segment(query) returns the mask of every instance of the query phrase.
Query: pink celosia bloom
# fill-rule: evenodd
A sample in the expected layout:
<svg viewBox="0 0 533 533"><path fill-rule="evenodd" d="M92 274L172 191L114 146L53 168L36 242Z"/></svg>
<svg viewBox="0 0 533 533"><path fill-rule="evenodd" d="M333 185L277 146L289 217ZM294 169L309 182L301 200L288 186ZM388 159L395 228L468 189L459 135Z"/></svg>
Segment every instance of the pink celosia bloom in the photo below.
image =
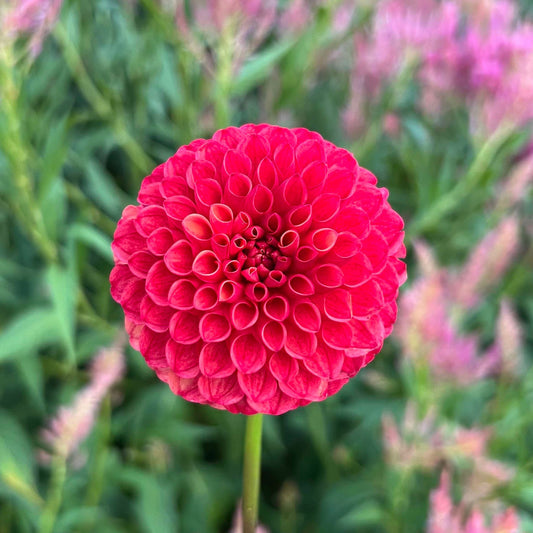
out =
<svg viewBox="0 0 533 533"><path fill-rule="evenodd" d="M452 288L454 301L463 307L468 309L476 305L481 297L498 283L505 272L512 263L517 253L519 245L519 224L516 216L508 216L495 228L485 236L472 252L466 264L458 274Z"/></svg>
<svg viewBox="0 0 533 533"><path fill-rule="evenodd" d="M144 180L138 197L139 205L125 207L112 244L116 264L110 276L112 296L124 309L129 340L172 391L190 401L207 404L234 412L279 414L334 394L379 352L395 321L398 287L405 279L403 221L387 202L387 190L377 188L375 176L359 166L353 156L306 129L251 124L217 131L210 140L199 139L182 148Z"/></svg>
<svg viewBox="0 0 533 533"><path fill-rule="evenodd" d="M457 506L454 505L450 496L450 490L451 486L449 473L445 470L441 476L439 487L432 492L430 498L430 511L428 521L427 533L519 533L519 520L514 508L508 508L504 512L495 514L490 524L488 524L481 512L474 508L470 514L466 512L467 507L462 503Z"/></svg>
<svg viewBox="0 0 533 533"><path fill-rule="evenodd" d="M206 62L211 60L210 54L203 54L204 40L211 47L215 46L221 37L230 35L232 43L232 65L234 70L238 70L246 58L254 52L267 36L276 22L277 8L277 0L202 0L191 3L191 18L187 16L183 0L179 0L176 9L176 22L178 29L185 38L185 42L197 53L202 53Z"/></svg>
<svg viewBox="0 0 533 533"><path fill-rule="evenodd" d="M61 457L66 460L71 458L74 463L80 463L79 445L85 440L92 430L100 404L113 385L121 379L124 371L124 355L122 349L121 342L117 342L113 347L102 349L93 360L90 369L90 383L79 392L69 406L60 407L56 415L50 422L47 428L42 430L42 437L50 452L43 452L39 455L45 462L49 462L52 455Z"/></svg>
<svg viewBox="0 0 533 533"><path fill-rule="evenodd" d="M533 181L533 142L528 146L515 165L508 177L502 180L500 191L497 196L497 200L495 208L496 212L505 212L510 210L520 202L527 197L530 188Z"/></svg>
<svg viewBox="0 0 533 533"><path fill-rule="evenodd" d="M502 375L512 378L516 378L523 374L524 364L522 349L523 330L517 317L508 300L504 300L501 304L496 327L496 343L501 355L501 371Z"/></svg>
<svg viewBox="0 0 533 533"><path fill-rule="evenodd" d="M421 254L421 263L425 266L427 274L420 276L410 288L402 294L399 305L400 309L398 324L395 334L401 343L403 356L415 365L427 366L435 382L454 384L459 386L475 382L493 373L498 369L500 360L499 351L493 346L482 354L478 354L478 338L474 335L464 335L459 332L455 323L455 300L451 299L451 287L455 279L443 270L435 270L436 263L427 247L418 242L414 250Z"/></svg>
<svg viewBox="0 0 533 533"><path fill-rule="evenodd" d="M23 34L31 36L29 46L32 55L36 56L40 53L43 41L51 30L59 16L63 0L13 0L9 9L6 15L2 21L2 31L17 36Z"/></svg>

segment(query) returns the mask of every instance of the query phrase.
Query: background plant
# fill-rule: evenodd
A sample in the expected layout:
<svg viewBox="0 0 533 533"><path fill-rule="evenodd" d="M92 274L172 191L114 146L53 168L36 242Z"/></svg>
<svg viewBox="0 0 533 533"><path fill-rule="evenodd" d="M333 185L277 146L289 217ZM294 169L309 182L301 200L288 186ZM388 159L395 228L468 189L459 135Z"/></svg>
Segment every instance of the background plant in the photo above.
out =
<svg viewBox="0 0 533 533"><path fill-rule="evenodd" d="M400 1L233 2L21 0L1 5L0 50L0 531L228 532L240 492L242 418L175 399L121 340L122 315L109 296L110 239L124 204L131 203L145 173L193 138L209 135L219 126L265 121L314 129L335 143L350 148L390 191L391 202L407 221L410 281L404 289L397 332L374 364L328 401L265 421L261 521L277 532L435 532L436 516L458 527L494 531L519 520L519 531L533 531L533 418L532 327L533 322L531 142L533 40L530 4L502 0ZM448 482L453 489L455 507L447 506ZM103 347L114 356L93 359Z"/></svg>

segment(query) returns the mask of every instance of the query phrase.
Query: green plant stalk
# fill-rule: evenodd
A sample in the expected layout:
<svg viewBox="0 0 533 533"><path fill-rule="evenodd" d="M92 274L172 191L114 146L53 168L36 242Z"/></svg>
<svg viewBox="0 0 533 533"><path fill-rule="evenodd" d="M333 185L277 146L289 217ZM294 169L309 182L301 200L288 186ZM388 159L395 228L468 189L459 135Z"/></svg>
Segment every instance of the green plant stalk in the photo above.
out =
<svg viewBox="0 0 533 533"><path fill-rule="evenodd" d="M52 475L48 492L45 505L40 522L39 533L52 533L62 501L63 490L66 479L67 466L65 457L59 456L55 456L52 463Z"/></svg>
<svg viewBox="0 0 533 533"><path fill-rule="evenodd" d="M244 448L243 485L243 499L242 506L243 528L243 533L255 533L257 525L260 479L261 445L263 414L255 414L247 417L246 426Z"/></svg>
<svg viewBox="0 0 533 533"><path fill-rule="evenodd" d="M54 35L60 46L66 63L72 74L73 78L84 97L101 119L109 122L119 145L122 147L136 167L143 173L153 168L154 163L128 131L123 117L115 110L101 93L91 79L75 46L62 23L57 23L54 29Z"/></svg>

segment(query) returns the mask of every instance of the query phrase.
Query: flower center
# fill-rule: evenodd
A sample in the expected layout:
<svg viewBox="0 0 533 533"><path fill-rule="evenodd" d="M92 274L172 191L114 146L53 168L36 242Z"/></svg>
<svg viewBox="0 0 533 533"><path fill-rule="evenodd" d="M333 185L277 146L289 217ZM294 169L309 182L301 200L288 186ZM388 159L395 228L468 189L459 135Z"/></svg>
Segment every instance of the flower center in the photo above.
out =
<svg viewBox="0 0 533 533"><path fill-rule="evenodd" d="M267 236L266 239L248 241L247 245L244 252L247 257L243 264L244 268L256 267L266 274L265 270L271 271L276 269L279 257L281 256L278 246L277 240L272 236Z"/></svg>

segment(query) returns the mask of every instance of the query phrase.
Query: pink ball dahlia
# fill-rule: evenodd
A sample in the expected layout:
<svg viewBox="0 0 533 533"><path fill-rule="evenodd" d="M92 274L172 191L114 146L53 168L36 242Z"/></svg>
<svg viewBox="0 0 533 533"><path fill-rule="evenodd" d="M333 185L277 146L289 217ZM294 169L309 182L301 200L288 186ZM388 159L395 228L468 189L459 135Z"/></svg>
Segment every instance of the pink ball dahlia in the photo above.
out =
<svg viewBox="0 0 533 533"><path fill-rule="evenodd" d="M137 205L126 207L116 229L112 247L116 263L110 275L112 297L123 307L131 344L172 391L188 400L239 413L280 414L334 394L378 353L396 318L398 289L405 279L403 221L387 202L388 190L377 188L375 175L360 167L350 153L324 140L320 135L302 128L288 129L276 126L250 124L218 130L210 140L199 139L183 147L142 182Z"/></svg>

